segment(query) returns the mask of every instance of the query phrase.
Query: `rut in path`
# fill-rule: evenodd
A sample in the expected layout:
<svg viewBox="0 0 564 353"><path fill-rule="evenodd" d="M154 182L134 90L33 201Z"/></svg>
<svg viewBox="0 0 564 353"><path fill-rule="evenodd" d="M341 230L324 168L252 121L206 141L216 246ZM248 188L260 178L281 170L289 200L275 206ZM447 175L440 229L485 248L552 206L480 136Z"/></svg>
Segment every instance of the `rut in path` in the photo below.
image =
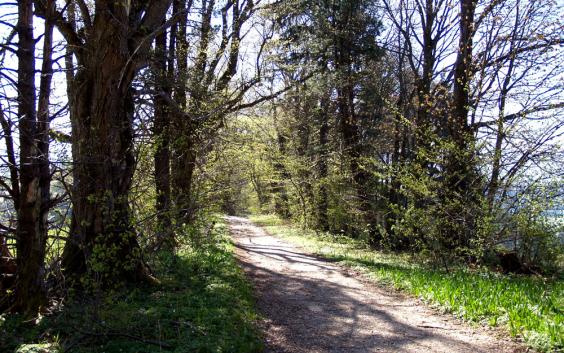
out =
<svg viewBox="0 0 564 353"><path fill-rule="evenodd" d="M261 324L265 338L266 352L358 353L373 352L466 352L471 353L508 352L525 352L523 348L510 340L493 336L493 331L468 326L447 315L438 315L415 300L372 284L338 265L318 258L285 241L269 235L246 219L237 217L227 217L230 227L230 231L236 246L236 253L241 265L254 286L259 312L265 318Z"/></svg>

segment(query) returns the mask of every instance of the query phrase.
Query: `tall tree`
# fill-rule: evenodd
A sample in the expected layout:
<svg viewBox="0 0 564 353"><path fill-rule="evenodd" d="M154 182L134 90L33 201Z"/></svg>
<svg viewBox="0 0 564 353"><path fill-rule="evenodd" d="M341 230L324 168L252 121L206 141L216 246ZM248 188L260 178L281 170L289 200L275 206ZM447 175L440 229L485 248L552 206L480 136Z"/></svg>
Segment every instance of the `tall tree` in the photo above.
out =
<svg viewBox="0 0 564 353"><path fill-rule="evenodd" d="M329 204L328 185L328 180L327 179L329 175L328 167L329 149L329 120L331 111L329 93L328 91L320 96L317 114L319 127L318 136L319 152L317 157L318 177L320 181L317 201L317 227L325 231L329 230L328 209ZM326 87L323 91L327 91Z"/></svg>
<svg viewBox="0 0 564 353"><path fill-rule="evenodd" d="M157 35L155 41L155 55L153 65L153 75L155 82L155 92L153 96L154 113L153 126L153 133L155 141L154 162L156 201L156 209L158 222L157 227L157 231L160 235L158 240L159 244L167 243L170 245L172 239L171 226L170 228L171 216L170 145L170 120L171 113L164 95L171 96L172 92L171 76L174 71L174 64L171 62L167 68L168 57L174 57L174 48L176 28L176 23L172 28L170 36L169 46L167 49L167 37L166 32Z"/></svg>
<svg viewBox="0 0 564 353"><path fill-rule="evenodd" d="M140 253L131 219L128 201L134 166L133 145L133 93L131 84L138 70L145 65L148 51L155 36L162 30L163 22L171 1L166 0L134 2L95 0L91 8L83 3L78 1L83 28L75 29L62 13L56 13L56 25L72 49L78 65L72 86L70 101L72 124L73 183L72 198L73 207L70 237L66 244L63 256L63 265L68 275L80 275L86 273L96 273L102 281L131 278L147 278L147 271L140 258ZM41 1L34 1L41 13L45 6Z"/></svg>
<svg viewBox="0 0 564 353"><path fill-rule="evenodd" d="M46 1L47 8L43 41L43 58L39 94L39 106L37 106L35 79L35 39L33 35L33 1L18 2L18 23L17 28L19 40L18 47L18 107L20 146L19 182L13 179L12 188L15 206L17 210L16 251L17 272L14 309L22 311L27 315L34 315L42 305L46 304L46 290L44 282L44 265L48 227L47 217L50 205L49 130L49 100L51 92L53 27L54 1Z"/></svg>
<svg viewBox="0 0 564 353"><path fill-rule="evenodd" d="M186 33L187 22L179 23L177 55L178 80L174 96L173 110L177 113L173 115L171 143L172 155L172 187L175 198L174 203L177 225L188 224L193 220L196 201L193 190L197 159L211 150L216 130L222 126L226 115L244 107L248 107L265 100L264 96L252 102L243 103L246 93L260 82L262 69L259 65L263 48L269 36L260 39L255 67L246 71L252 75L241 75L240 79L236 76L242 55L242 45L245 27L257 10L262 1L238 0L230 0L222 4L212 0L201 0L195 8L199 9L195 15L198 20L198 25L192 33ZM221 24L214 26L214 13L218 13ZM190 47L186 44L186 38L191 38L194 45ZM185 5L191 8L192 2L185 4L181 1L181 6Z"/></svg>
<svg viewBox="0 0 564 353"><path fill-rule="evenodd" d="M328 93L334 92L337 125L342 139L343 150L356 193L358 209L364 216L365 224L375 225L375 216L373 209L375 193L370 192L371 174L362 167L362 159L365 155L367 144L363 129L364 112L360 112L358 102L360 83L369 71L368 67L379 58L381 54L376 41L380 26L374 4L367 1L345 1L323 2L299 0L280 4L278 11L280 29L287 45L283 47L288 54L282 56L282 63L289 66L289 70L297 70L309 67L321 71L329 77ZM299 69L295 69L292 65L298 65Z"/></svg>

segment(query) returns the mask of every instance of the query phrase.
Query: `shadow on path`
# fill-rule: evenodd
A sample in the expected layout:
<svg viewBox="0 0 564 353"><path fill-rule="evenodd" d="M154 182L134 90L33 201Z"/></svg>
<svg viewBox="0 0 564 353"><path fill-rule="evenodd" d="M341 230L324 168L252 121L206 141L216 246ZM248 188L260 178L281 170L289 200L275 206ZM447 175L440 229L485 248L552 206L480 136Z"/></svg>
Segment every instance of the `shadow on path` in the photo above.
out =
<svg viewBox="0 0 564 353"><path fill-rule="evenodd" d="M290 244L269 235L245 219L229 217L230 227L241 265L254 285L258 308L264 318L263 327L265 334L267 352L344 352L470 352L475 353L498 352L514 352L509 341L505 347L496 339L433 313L421 307L413 300L388 292L384 289L369 285L349 275L339 266L302 252Z"/></svg>

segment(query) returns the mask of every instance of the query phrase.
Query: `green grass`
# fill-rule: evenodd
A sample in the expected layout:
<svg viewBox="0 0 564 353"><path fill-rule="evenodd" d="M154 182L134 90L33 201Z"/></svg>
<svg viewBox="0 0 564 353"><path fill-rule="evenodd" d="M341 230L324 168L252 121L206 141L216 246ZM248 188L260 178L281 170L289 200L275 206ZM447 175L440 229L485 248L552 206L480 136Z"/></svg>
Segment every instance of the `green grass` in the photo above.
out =
<svg viewBox="0 0 564 353"><path fill-rule="evenodd" d="M23 344L34 343L55 343L61 347L60 351L85 353L92 352L256 352L261 350L261 341L255 325L257 318L250 288L232 254L232 246L227 237L227 229L223 223L216 227L214 240L198 249L185 248L177 256L161 255L156 271L161 281L161 285L130 288L98 298L83 298L65 306L61 312L46 317L37 325L23 323L17 316L6 316L0 320L0 352L12 352Z"/></svg>
<svg viewBox="0 0 564 353"><path fill-rule="evenodd" d="M316 233L286 224L275 216L269 215L251 216L252 221L263 227L271 234L280 236L303 247L310 252L355 268L370 276L377 281L404 291L420 298L432 305L468 321L506 328L511 335L521 337L532 347L541 351L562 351L564 347L564 282L560 280L548 280L535 277L503 275L485 270L458 268L448 273L439 269L418 263L406 255L388 254L372 250L362 243L343 236Z"/></svg>

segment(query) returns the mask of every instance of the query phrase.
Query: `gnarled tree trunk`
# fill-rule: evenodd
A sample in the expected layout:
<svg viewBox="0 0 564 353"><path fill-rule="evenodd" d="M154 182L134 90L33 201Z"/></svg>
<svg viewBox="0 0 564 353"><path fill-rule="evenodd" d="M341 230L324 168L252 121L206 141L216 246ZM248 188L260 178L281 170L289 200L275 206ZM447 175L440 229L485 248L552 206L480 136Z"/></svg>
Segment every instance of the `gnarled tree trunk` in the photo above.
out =
<svg viewBox="0 0 564 353"><path fill-rule="evenodd" d="M146 279L148 273L141 259L128 201L134 168L133 141L133 100L131 84L137 71L144 61L155 31L163 22L170 1L154 1L147 4L132 4L128 1L96 1L94 21L88 31L88 35L77 50L78 70L73 83L71 100L72 132L72 149L74 163L72 200L73 210L71 229L71 239L67 242L63 256L63 265L67 274L80 275L88 272L90 279L100 280L102 284L127 279ZM61 28L68 39L76 41L77 37L62 24Z"/></svg>

